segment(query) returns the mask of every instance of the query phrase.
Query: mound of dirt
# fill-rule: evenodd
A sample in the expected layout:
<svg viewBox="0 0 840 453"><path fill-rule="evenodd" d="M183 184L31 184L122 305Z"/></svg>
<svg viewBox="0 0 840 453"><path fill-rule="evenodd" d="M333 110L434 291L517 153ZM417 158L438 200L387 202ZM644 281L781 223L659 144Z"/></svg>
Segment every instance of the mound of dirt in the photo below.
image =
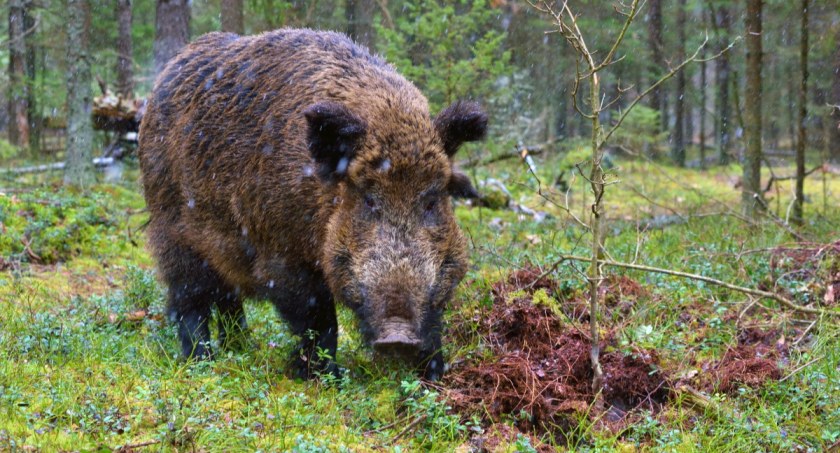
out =
<svg viewBox="0 0 840 453"><path fill-rule="evenodd" d="M790 347L780 329L770 329L766 330L756 327L745 327L737 334L738 344L734 347L728 349L720 360L710 363L707 368L701 387L709 391L716 391L732 394L736 393L740 387L758 388L771 380L779 380L782 376L782 371L779 364L787 360Z"/></svg>
<svg viewBox="0 0 840 453"><path fill-rule="evenodd" d="M528 266L511 273L506 281L501 281L497 282L492 285L492 294L496 303L505 300L507 294L520 290L528 290L532 292L541 289L545 289L550 294L556 291L558 287L557 282L546 275L536 267Z"/></svg>
<svg viewBox="0 0 840 453"><path fill-rule="evenodd" d="M712 373L714 380L717 384L717 391L732 394L738 391L739 387L746 386L756 388L771 380L777 380L783 377L774 354L762 355L756 346L739 345L727 351L717 363Z"/></svg>
<svg viewBox="0 0 840 453"><path fill-rule="evenodd" d="M793 247L777 247L773 249L770 262L772 275L776 278L794 279L805 282L813 281L813 288L822 303L829 307L840 303L840 240L826 244L803 243ZM772 287L774 282L769 282L763 286Z"/></svg>
<svg viewBox="0 0 840 453"><path fill-rule="evenodd" d="M610 421L619 421L630 411L640 408L656 411L668 397L667 377L657 368L658 358L653 351L639 350L629 355L614 351L602 353L601 360L605 381L602 397L606 407L592 407L595 397L591 389L592 372L590 358L590 343L585 329L564 324L550 307L534 304L531 296L537 288L554 289L558 285L534 269L523 269L512 274L507 280L493 285L495 304L492 310L479 321L479 330L490 348L489 358L455 367L444 380L444 392L453 408L462 413L487 415L492 423L508 417L515 418L519 429L525 432L546 430L549 426L566 427L575 422L574 415L587 413L597 418L607 409ZM525 289L525 295L509 301L507 296L516 291ZM608 339L602 346L602 351L609 343Z"/></svg>

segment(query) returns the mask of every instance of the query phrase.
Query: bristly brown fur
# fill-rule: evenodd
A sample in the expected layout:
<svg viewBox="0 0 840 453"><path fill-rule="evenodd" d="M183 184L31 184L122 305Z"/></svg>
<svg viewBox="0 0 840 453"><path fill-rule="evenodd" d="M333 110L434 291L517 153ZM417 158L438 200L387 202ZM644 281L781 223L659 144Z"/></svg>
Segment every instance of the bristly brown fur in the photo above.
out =
<svg viewBox="0 0 840 453"><path fill-rule="evenodd" d="M389 65L338 33L285 29L246 38L227 33L211 33L196 40L171 61L159 77L141 127L139 152L146 198L150 212L149 241L169 290L169 313L178 324L185 355L208 355L210 309L216 306L224 326L219 335L225 340L246 330L241 298L250 295L271 299L297 335L304 337L297 360L305 376L314 366L334 372L334 364L311 359L316 346L334 354L337 331L333 298L339 298L358 311L367 338L372 340L395 319L404 320L422 339L420 351L428 375L437 376L444 367L440 356L440 313L467 269L465 241L455 222L449 196L475 196L468 178L453 168L450 158L461 143L483 137L487 119L475 103L456 104L433 122L424 96ZM311 329L318 338L305 338Z"/></svg>

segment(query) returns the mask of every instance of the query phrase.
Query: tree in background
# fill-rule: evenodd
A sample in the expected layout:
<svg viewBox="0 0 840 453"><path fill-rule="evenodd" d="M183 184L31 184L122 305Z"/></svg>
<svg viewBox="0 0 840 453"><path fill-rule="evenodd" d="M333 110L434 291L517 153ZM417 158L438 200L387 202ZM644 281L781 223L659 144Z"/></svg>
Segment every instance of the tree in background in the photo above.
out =
<svg viewBox="0 0 840 453"><path fill-rule="evenodd" d="M378 48L384 53L387 60L396 66L401 73L422 88L434 111L458 99L473 97L485 99L492 95L498 95L499 90L495 85L500 77L510 73L510 51L503 49L505 34L495 29L497 13L482 0L477 0L457 11L451 4L442 5L435 0L421 0L415 3L405 3L405 12L395 19L395 29L387 28L377 23Z"/></svg>
<svg viewBox="0 0 840 453"><path fill-rule="evenodd" d="M346 31L349 36L358 43L372 49L374 48L374 27L373 23L374 9L374 1L370 0L346 0L345 11L345 15L347 23L347 27Z"/></svg>
<svg viewBox="0 0 840 453"><path fill-rule="evenodd" d="M651 57L652 71L654 78L663 72L666 67L666 63L664 57L664 52L662 16L662 0L649 0L648 29L648 39ZM662 130L667 130L669 121L667 106L667 93L664 88L656 88L650 95L650 107L659 110Z"/></svg>
<svg viewBox="0 0 840 453"><path fill-rule="evenodd" d="M238 34L244 34L244 27L243 0L221 0L221 30L225 32L230 32Z"/></svg>
<svg viewBox="0 0 840 453"><path fill-rule="evenodd" d="M685 71L680 71L676 76L675 111L675 123L673 135L672 152L672 159L677 166L684 167L686 158L686 139L685 135L686 125L686 76ZM686 22L686 0L679 0L677 6L677 29L678 37L677 42L676 57L677 61L683 61L685 58L685 46L686 36L685 32Z"/></svg>
<svg viewBox="0 0 840 453"><path fill-rule="evenodd" d="M716 123L718 154L718 163L726 166L729 162L731 134L731 126L730 122L731 110L729 95L731 69L730 68L730 52L723 52L715 63L715 80L717 87L716 109L718 116ZM714 12L715 28L717 32L717 51L721 52L730 45L731 27L730 7L723 4Z"/></svg>
<svg viewBox="0 0 840 453"><path fill-rule="evenodd" d="M800 70L801 74L799 92L799 105L797 121L796 166L796 193L793 207L792 222L798 225L802 225L804 219L803 214L805 167L805 151L807 140L805 124L807 113L807 92L808 70L808 16L809 0L802 0L800 35Z"/></svg>
<svg viewBox="0 0 840 453"><path fill-rule="evenodd" d="M834 61L832 75L832 97L829 130L831 131L829 135L829 159L836 164L840 164L840 26L837 26L834 38L834 52L833 59Z"/></svg>
<svg viewBox="0 0 840 453"><path fill-rule="evenodd" d="M745 75L746 77L744 122L745 126L746 148L743 165L742 192L742 207L745 214L749 217L755 217L760 209L760 203L758 199L762 196L760 187L762 151L762 53L762 12L763 0L748 0L745 18L745 28L747 49Z"/></svg>
<svg viewBox="0 0 840 453"><path fill-rule="evenodd" d="M159 74L167 62L183 47L189 42L190 14L190 0L157 0L156 6L154 50L155 75Z"/></svg>
<svg viewBox="0 0 840 453"><path fill-rule="evenodd" d="M9 0L9 68L8 72L9 76L8 107L9 123L8 134L10 143L21 147L29 145L29 120L27 116L29 109L28 102L30 98L26 72L26 60L25 23L24 19L26 5L24 0Z"/></svg>
<svg viewBox="0 0 840 453"><path fill-rule="evenodd" d="M116 73L117 77L116 89L118 94L125 98L132 98L134 89L133 70L133 50L131 30L132 20L131 0L117 0L117 22L118 28Z"/></svg>
<svg viewBox="0 0 840 453"><path fill-rule="evenodd" d="M24 13L23 17L25 34L24 38L25 46L25 66L26 80L25 84L27 101L26 115L29 132L29 137L28 144L32 155L38 152L39 148L41 133L41 123L36 96L35 84L37 75L36 66L37 52L39 47L36 43L36 34L38 26L35 15L36 2L30 0L25 0L24 5Z"/></svg>
<svg viewBox="0 0 840 453"><path fill-rule="evenodd" d="M67 123L66 162L64 184L85 187L91 184L94 178L92 161L93 131L91 114L92 98L92 81L89 49L90 41L89 31L91 14L89 0L66 0L67 64Z"/></svg>
<svg viewBox="0 0 840 453"><path fill-rule="evenodd" d="M700 94L699 123L699 160L701 170L706 168L706 122L707 114L706 110L707 102L707 71L706 50L705 46L701 54L700 72L699 87L697 88ZM708 23L706 12L702 10L701 15L703 24Z"/></svg>

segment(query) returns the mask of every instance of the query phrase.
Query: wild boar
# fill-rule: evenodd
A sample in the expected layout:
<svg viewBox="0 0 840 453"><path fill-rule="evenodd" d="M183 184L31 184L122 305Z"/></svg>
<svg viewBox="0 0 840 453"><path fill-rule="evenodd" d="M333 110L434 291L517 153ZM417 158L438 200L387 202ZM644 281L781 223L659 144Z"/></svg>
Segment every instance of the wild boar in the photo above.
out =
<svg viewBox="0 0 840 453"><path fill-rule="evenodd" d="M337 340L336 300L345 303L357 313L364 338L377 352L399 356L421 369L427 378L437 379L445 369L441 349L441 314L468 268L466 242L455 221L450 197L473 197L477 195L468 177L453 167L453 156L463 142L484 138L488 118L475 102L456 102L431 119L427 99L389 64L341 34L300 29L284 29L248 37L216 32L201 37L174 56L158 78L140 129L139 154L145 196L150 214L148 237L162 279L168 287L168 314L177 325L184 356L211 357L209 320L214 309L219 326L219 342L223 346L237 345L247 332L242 300L245 296L270 300L301 341L292 359L295 373L306 378L317 372L336 373L335 356Z"/></svg>

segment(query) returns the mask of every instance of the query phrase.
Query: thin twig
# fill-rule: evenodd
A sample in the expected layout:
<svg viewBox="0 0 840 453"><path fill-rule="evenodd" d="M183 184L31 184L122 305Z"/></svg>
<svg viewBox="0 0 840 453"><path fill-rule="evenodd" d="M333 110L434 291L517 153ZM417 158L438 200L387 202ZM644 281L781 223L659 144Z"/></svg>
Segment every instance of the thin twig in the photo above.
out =
<svg viewBox="0 0 840 453"><path fill-rule="evenodd" d="M779 382L783 382L785 381L796 374L803 369L816 362L824 358L824 356L819 356L798 367L780 380Z"/></svg>
<svg viewBox="0 0 840 453"><path fill-rule="evenodd" d="M392 439L392 443L396 443L399 439L405 435L414 428L420 423L427 419L427 415L425 414L418 417L414 420Z"/></svg>
<svg viewBox="0 0 840 453"><path fill-rule="evenodd" d="M817 321L818 320L813 320L809 325L792 344L792 348L796 346L805 338L809 331L813 328Z"/></svg>
<svg viewBox="0 0 840 453"><path fill-rule="evenodd" d="M134 449L146 447L158 444L162 441L159 440L153 440L149 441L133 444L128 444L118 447L113 451L117 452L129 452L134 450Z"/></svg>
<svg viewBox="0 0 840 453"><path fill-rule="evenodd" d="M764 199L758 194L753 194L754 199L763 209L763 213L779 226L800 241L806 242L807 238L793 229L785 220L780 218L772 212Z"/></svg>
<svg viewBox="0 0 840 453"><path fill-rule="evenodd" d="M30 28L26 30L20 35L12 39L7 39L3 41L0 41L0 47L7 46L23 39L28 35L36 31L40 23L40 17L36 16L34 23Z"/></svg>
<svg viewBox="0 0 840 453"><path fill-rule="evenodd" d="M635 98L621 114L616 122L602 138L602 142L606 143L613 133L618 129L637 103L658 87L671 78L690 63L703 61L698 56L705 47L708 41L708 36L705 36L704 40L696 50L692 56L682 62L658 80ZM735 42L734 42L720 52L705 60L707 61L715 59L732 48Z"/></svg>

